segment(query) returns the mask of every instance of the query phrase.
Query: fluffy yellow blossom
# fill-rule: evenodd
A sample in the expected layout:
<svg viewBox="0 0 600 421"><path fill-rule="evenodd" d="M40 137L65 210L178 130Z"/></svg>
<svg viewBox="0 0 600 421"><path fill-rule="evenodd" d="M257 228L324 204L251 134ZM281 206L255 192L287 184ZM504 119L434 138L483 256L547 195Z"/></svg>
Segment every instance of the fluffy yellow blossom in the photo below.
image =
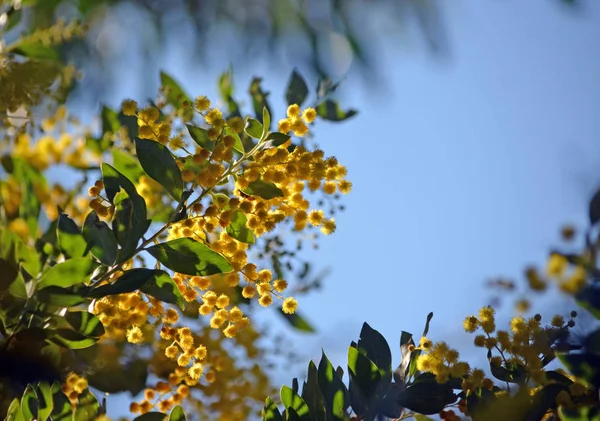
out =
<svg viewBox="0 0 600 421"><path fill-rule="evenodd" d="M127 332L127 341L134 344L141 343L143 340L143 335L142 331L139 326L135 325L129 328Z"/></svg>
<svg viewBox="0 0 600 421"><path fill-rule="evenodd" d="M284 300L284 301L282 305L282 311L287 314L294 314L297 309L298 305L297 301L293 298L289 297Z"/></svg>
<svg viewBox="0 0 600 421"><path fill-rule="evenodd" d="M129 116L133 116L136 114L138 106L137 102L133 100L129 99L122 101L122 111L124 115Z"/></svg>

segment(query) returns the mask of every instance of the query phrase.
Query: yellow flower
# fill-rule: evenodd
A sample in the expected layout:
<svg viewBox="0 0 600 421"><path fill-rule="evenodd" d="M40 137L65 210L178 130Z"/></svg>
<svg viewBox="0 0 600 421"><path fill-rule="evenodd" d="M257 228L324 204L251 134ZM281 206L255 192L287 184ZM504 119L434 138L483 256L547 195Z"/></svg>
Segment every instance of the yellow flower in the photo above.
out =
<svg viewBox="0 0 600 421"><path fill-rule="evenodd" d="M134 344L141 343L143 340L143 335L142 331L139 326L135 325L128 329L126 337L127 337L127 341Z"/></svg>
<svg viewBox="0 0 600 421"><path fill-rule="evenodd" d="M316 118L317 114L315 109L310 107L303 110L302 118L307 122L305 123L310 123L314 121Z"/></svg>
<svg viewBox="0 0 600 421"><path fill-rule="evenodd" d="M273 286L274 290L280 293L282 293L287 287L287 283L285 280L281 279L278 279L274 281Z"/></svg>
<svg viewBox="0 0 600 421"><path fill-rule="evenodd" d="M564 318L560 315L556 315L552 318L551 323L551 325L555 327L563 327L564 325Z"/></svg>
<svg viewBox="0 0 600 421"><path fill-rule="evenodd" d="M196 362L189 368L188 372L189 376L193 379L199 379L201 376L204 370L204 366L200 363Z"/></svg>
<svg viewBox="0 0 600 421"><path fill-rule="evenodd" d="M563 274L566 269L568 265L567 259L563 256L556 253L552 253L548 261L547 266L547 270L548 276L553 277L559 277Z"/></svg>
<svg viewBox="0 0 600 421"><path fill-rule="evenodd" d="M225 308L229 305L230 299L226 294L222 294L217 298L216 305L219 308Z"/></svg>
<svg viewBox="0 0 600 421"><path fill-rule="evenodd" d="M290 297L285 299L282 305L282 311L287 314L291 314L295 313L296 310L298 305L297 301L294 298Z"/></svg>
<svg viewBox="0 0 600 421"><path fill-rule="evenodd" d="M209 99L205 96L203 95L195 98L194 103L194 107L199 111L204 111L210 108L211 103Z"/></svg>
<svg viewBox="0 0 600 421"><path fill-rule="evenodd" d="M122 101L122 111L124 115L129 116L133 116L136 114L138 106L137 102L133 100L129 99Z"/></svg>
<svg viewBox="0 0 600 421"><path fill-rule="evenodd" d="M471 333L475 332L479 326L479 320L474 316L469 316L464 320L463 325L463 327L466 332Z"/></svg>
<svg viewBox="0 0 600 421"><path fill-rule="evenodd" d="M179 349L175 346L173 345L169 345L165 350L165 355L170 359L174 359L176 358L178 353L179 353Z"/></svg>
<svg viewBox="0 0 600 421"><path fill-rule="evenodd" d="M484 347L485 345L486 337L483 335L477 335L474 339L474 345L478 347Z"/></svg>
<svg viewBox="0 0 600 421"><path fill-rule="evenodd" d="M199 345L194 352L194 357L199 360L203 360L206 358L207 354L207 348L203 345Z"/></svg>
<svg viewBox="0 0 600 421"><path fill-rule="evenodd" d="M297 117L299 117L300 113L300 108L298 104L291 104L287 109L287 110L286 114L288 118Z"/></svg>
<svg viewBox="0 0 600 421"><path fill-rule="evenodd" d="M259 304L264 307L267 307L271 305L273 301L273 299L271 295L267 293L267 294L262 295L259 299Z"/></svg>

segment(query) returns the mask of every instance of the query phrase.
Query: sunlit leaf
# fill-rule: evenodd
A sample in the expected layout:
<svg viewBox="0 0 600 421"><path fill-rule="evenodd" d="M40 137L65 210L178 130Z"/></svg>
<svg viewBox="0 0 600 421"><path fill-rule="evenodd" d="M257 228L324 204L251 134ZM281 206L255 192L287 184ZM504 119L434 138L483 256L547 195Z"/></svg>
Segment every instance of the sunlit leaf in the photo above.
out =
<svg viewBox="0 0 600 421"><path fill-rule="evenodd" d="M79 258L73 258L55 265L43 274L37 285L38 290L51 286L56 286L64 288L87 282L96 265L90 257L81 257Z"/></svg>
<svg viewBox="0 0 600 421"><path fill-rule="evenodd" d="M227 226L226 231L231 237L241 242L249 244L255 244L255 238L253 232L246 226L247 218L245 214L241 211L237 210L238 211L233 212L230 224Z"/></svg>
<svg viewBox="0 0 600 421"><path fill-rule="evenodd" d="M167 414L162 413L158 412L149 412L144 414L143 414L133 419L133 421L163 421L167 418Z"/></svg>
<svg viewBox="0 0 600 421"><path fill-rule="evenodd" d="M304 332L311 333L315 332L315 328L302 316L297 312L290 314L285 313L279 308L278 312L289 324L297 330Z"/></svg>
<svg viewBox="0 0 600 421"><path fill-rule="evenodd" d="M284 197L282 190L273 183L261 180L257 180L250 183L246 188L242 190L245 194L253 196L257 196L267 200L278 197Z"/></svg>
<svg viewBox="0 0 600 421"><path fill-rule="evenodd" d="M38 420L47 420L52 412L54 406L53 401L51 386L48 382L40 382L35 386L38 403Z"/></svg>
<svg viewBox="0 0 600 421"><path fill-rule="evenodd" d="M50 286L38 291L35 296L39 302L57 307L70 307L75 306L84 302L84 298L79 294L75 293L70 289L54 286Z"/></svg>
<svg viewBox="0 0 600 421"><path fill-rule="evenodd" d="M98 317L86 311L70 311L65 314L64 318L73 329L83 335L91 337L101 337L105 332L104 328Z"/></svg>
<svg viewBox="0 0 600 421"><path fill-rule="evenodd" d="M26 420L32 420L37 418L38 412L38 401L36 393L32 385L27 385L24 393L22 397L20 405L23 416Z"/></svg>
<svg viewBox="0 0 600 421"><path fill-rule="evenodd" d="M253 118L248 117L246 121L246 127L245 125L244 131L251 137L258 139L260 139L262 135L263 129L263 127L261 123L257 120Z"/></svg>
<svg viewBox="0 0 600 421"><path fill-rule="evenodd" d="M263 421L284 421L279 410L275 404L270 397L267 397L265 401L265 405L262 411L262 417Z"/></svg>
<svg viewBox="0 0 600 421"><path fill-rule="evenodd" d="M21 43L15 48L11 50L11 52L20 55L30 58L51 60L58 61L60 58L58 51L52 47L43 45L41 42L34 42L30 43Z"/></svg>
<svg viewBox="0 0 600 421"><path fill-rule="evenodd" d="M181 406L177 405L172 409L170 414L169 417L169 421L186 421L186 418L183 410Z"/></svg>
<svg viewBox="0 0 600 421"><path fill-rule="evenodd" d="M281 400L286 409L293 409L296 414L303 420L309 420L311 419L309 410L308 406L301 396L297 394L294 390L286 386L282 386L280 393Z"/></svg>
<svg viewBox="0 0 600 421"><path fill-rule="evenodd" d="M95 344L100 338L89 337L70 329L62 328L57 329L49 329L47 332L48 336L48 340L60 346L71 349L81 349L89 347Z"/></svg>
<svg viewBox="0 0 600 421"><path fill-rule="evenodd" d="M81 233L76 223L65 214L61 212L58 217L57 232L58 248L68 257L80 257L86 255L86 242Z"/></svg>
<svg viewBox="0 0 600 421"><path fill-rule="evenodd" d="M193 140L201 147L213 151L215 143L208 138L208 132L207 130L190 124L186 124L189 133Z"/></svg>
<svg viewBox="0 0 600 421"><path fill-rule="evenodd" d="M318 368L318 383L325 402L328 419L339 420L345 420L344 413L349 404L346 398L348 392L346 387L342 380L335 371L333 366L323 351L322 356Z"/></svg>
<svg viewBox="0 0 600 421"><path fill-rule="evenodd" d="M167 102L177 108L182 108L184 100L191 104L191 102L189 98L180 86L171 76L164 72L160 72L160 78L161 84L166 90L166 96Z"/></svg>
<svg viewBox="0 0 600 421"><path fill-rule="evenodd" d="M189 238L181 238L152 246L146 249L151 255L168 268L176 272L189 275L198 275L207 276L220 273L230 272L234 269L226 258L210 249L207 245Z"/></svg>

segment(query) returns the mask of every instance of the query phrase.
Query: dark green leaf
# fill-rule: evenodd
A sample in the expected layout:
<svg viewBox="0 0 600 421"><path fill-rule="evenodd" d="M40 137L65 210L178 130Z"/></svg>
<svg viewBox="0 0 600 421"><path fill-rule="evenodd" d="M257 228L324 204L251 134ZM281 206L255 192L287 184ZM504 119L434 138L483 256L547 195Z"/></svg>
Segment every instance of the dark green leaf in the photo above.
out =
<svg viewBox="0 0 600 421"><path fill-rule="evenodd" d="M238 211L233 212L230 224L227 226L226 231L231 237L241 242L248 244L255 244L255 238L253 232L246 226L247 220L246 215L242 211L236 210Z"/></svg>
<svg viewBox="0 0 600 421"><path fill-rule="evenodd" d="M58 51L52 47L43 45L44 44L37 42L39 43L21 43L18 47L11 50L13 53L24 56L29 58L40 59L45 59L57 61L60 59Z"/></svg>
<svg viewBox="0 0 600 421"><path fill-rule="evenodd" d="M53 394L53 402L52 421L72 421L72 410L70 402L65 394L61 391L61 386L57 381L52 385L51 389Z"/></svg>
<svg viewBox="0 0 600 421"><path fill-rule="evenodd" d="M267 136L266 140L271 142L271 147L276 147L281 145L288 141L291 137L288 135L283 133L277 132L272 132Z"/></svg>
<svg viewBox="0 0 600 421"><path fill-rule="evenodd" d="M433 312L430 312L427 317L425 326L422 337L426 337L427 336L429 329L429 325L433 317Z"/></svg>
<svg viewBox="0 0 600 421"><path fill-rule="evenodd" d="M280 393L281 400L286 409L291 408L301 419L306 420L311 420L310 413L307 403L294 391L290 388L286 386L282 386Z"/></svg>
<svg viewBox="0 0 600 421"><path fill-rule="evenodd" d="M70 259L56 265L51 268L43 274L37 285L39 290L52 286L56 286L64 288L87 282L96 265L89 257L79 257Z"/></svg>
<svg viewBox="0 0 600 421"><path fill-rule="evenodd" d="M316 108L317 114L322 118L326 120L337 122L342 121L351 117L357 114L357 111L353 109L350 109L346 111L341 110L338 103L329 99L319 104Z"/></svg>
<svg viewBox="0 0 600 421"><path fill-rule="evenodd" d="M579 380L584 382L590 386L598 388L600 385L600 355L589 353L583 353L579 354L558 354L558 357L572 374L576 376Z"/></svg>
<svg viewBox="0 0 600 421"><path fill-rule="evenodd" d="M304 80L300 74L294 69L290 78L286 92L286 100L288 105L297 104L301 106L305 100L308 94L308 88Z"/></svg>
<svg viewBox="0 0 600 421"><path fill-rule="evenodd" d="M244 130L249 136L258 139L260 139L262 135L263 129L263 127L261 123L257 120L253 118L248 117L246 121L246 124Z"/></svg>
<svg viewBox="0 0 600 421"><path fill-rule="evenodd" d="M0 277L0 291L6 291L12 283L18 276L18 272L14 266L4 259L0 258L0 273L2 274Z"/></svg>
<svg viewBox="0 0 600 421"><path fill-rule="evenodd" d="M103 326L98 317L85 311L69 311L64 316L66 320L73 329L85 336L98 338L104 335L105 331Z"/></svg>
<svg viewBox="0 0 600 421"><path fill-rule="evenodd" d="M21 400L21 409L23 416L26 420L32 420L37 419L38 413L38 401L36 393L32 385L30 383L26 388Z"/></svg>
<svg viewBox="0 0 600 421"><path fill-rule="evenodd" d="M457 398L452 389L448 384L440 384L436 382L419 382L409 387L400 394L397 402L402 406L418 413L429 415L436 414L442 411L446 406L455 402Z"/></svg>
<svg viewBox="0 0 600 421"><path fill-rule="evenodd" d="M48 382L39 382L35 388L38 401L38 420L47 420L50 416L53 409L53 400L51 386Z"/></svg>
<svg viewBox="0 0 600 421"><path fill-rule="evenodd" d="M72 307L84 302L83 296L74 292L70 289L54 286L50 286L36 292L36 299L42 303L57 307Z"/></svg>
<svg viewBox="0 0 600 421"><path fill-rule="evenodd" d="M86 242L80 232L79 228L75 222L64 213L60 212L58 219L57 232L57 237L59 249L68 257L79 257L83 256L87 253L86 248Z"/></svg>
<svg viewBox="0 0 600 421"><path fill-rule="evenodd" d="M191 104L190 100L183 90L175 80L169 75L164 72L160 72L160 76L161 84L166 90L166 96L167 102L177 108L181 108L183 106L183 102L186 101Z"/></svg>
<svg viewBox="0 0 600 421"><path fill-rule="evenodd" d="M70 329L62 328L51 330L47 330L48 338L50 341L60 346L71 349L80 349L89 347L95 344L99 338L89 337Z"/></svg>
<svg viewBox="0 0 600 421"><path fill-rule="evenodd" d="M147 284L154 284L158 283L158 279L168 275L164 271L144 268L136 268L124 272L114 283L110 284L102 285L89 291L87 296L93 298L99 298L107 296L137 291Z"/></svg>
<svg viewBox="0 0 600 421"><path fill-rule="evenodd" d="M121 126L127 128L128 138L133 139L138 136L139 132L138 120L137 116L130 116L124 115L122 111L118 114L118 119Z"/></svg>
<svg viewBox="0 0 600 421"><path fill-rule="evenodd" d="M164 146L158 142L150 140L144 140L139 138L135 140L137 155L140 162L146 173L153 179L163 186L173 199L179 202L183 191L183 183L180 171L170 151Z"/></svg>
<svg viewBox="0 0 600 421"><path fill-rule="evenodd" d="M100 220L95 211L91 211L87 216L82 231L83 236L92 255L105 265L112 265L116 260L118 245L112 230L110 228L105 222Z"/></svg>
<svg viewBox="0 0 600 421"><path fill-rule="evenodd" d="M600 221L600 190L598 190L594 195L590 201L589 208L589 213L590 225L593 225Z"/></svg>
<svg viewBox="0 0 600 421"><path fill-rule="evenodd" d="M169 417L169 421L186 421L186 418L183 410L181 406L177 405L172 409L170 414Z"/></svg>
<svg viewBox="0 0 600 421"><path fill-rule="evenodd" d="M245 194L253 196L257 196L267 200L277 197L284 197L282 190L277 187L274 183L268 182L261 180L257 180L249 183L248 187L242 190Z"/></svg>
<svg viewBox="0 0 600 421"><path fill-rule="evenodd" d="M281 414L275 403L272 401L270 397L267 397L265 401L265 405L262 411L262 417L263 421L283 421Z"/></svg>
<svg viewBox="0 0 600 421"><path fill-rule="evenodd" d="M132 421L164 421L167 417L167 415L159 412L149 412L134 418L134 420Z"/></svg>
<svg viewBox="0 0 600 421"><path fill-rule="evenodd" d="M409 378L409 370L411 355L410 347L415 345L411 334L402 330L400 339L401 361L399 365L394 372L393 375L395 382L399 384L403 384L407 382Z"/></svg>
<svg viewBox="0 0 600 421"><path fill-rule="evenodd" d="M176 272L189 275L196 275L207 276L220 273L232 272L233 268L230 263L225 257L213 251L207 245L189 238L181 238L153 246L146 249L151 255L168 268Z"/></svg>
<svg viewBox="0 0 600 421"><path fill-rule="evenodd" d="M559 407L559 412L560 420L565 421L600 421L600 407L596 406L586 406L575 408L568 409L563 406Z"/></svg>
<svg viewBox="0 0 600 421"><path fill-rule="evenodd" d="M212 151L215 145L213 141L209 140L208 136L208 132L207 130L190 124L186 124L189 133L193 140L201 147Z"/></svg>
<svg viewBox="0 0 600 421"><path fill-rule="evenodd" d="M326 421L326 411L323 397L319 388L318 375L318 371L316 366L313 361L309 362L307 379L302 391L302 397L308 406L311 414L311 419L317 421Z"/></svg>
<svg viewBox="0 0 600 421"><path fill-rule="evenodd" d="M381 375L377 366L368 358L365 355L361 354L357 348L350 346L348 350L348 364L349 374L358 387L364 397L369 401L374 397L378 386L381 381Z"/></svg>
<svg viewBox="0 0 600 421"><path fill-rule="evenodd" d="M285 313L279 308L279 314L293 327L297 330L304 332L313 333L315 332L315 328L303 317L297 312L290 314Z"/></svg>
<svg viewBox="0 0 600 421"><path fill-rule="evenodd" d="M328 419L339 420L345 420L345 411L348 406L347 399L347 390L341 378L335 371L333 366L326 356L322 351L322 357L319 364L318 371L318 381L319 387L325 402L326 410Z"/></svg>
<svg viewBox="0 0 600 421"><path fill-rule="evenodd" d="M379 370L383 383L388 384L391 380L391 352L385 338L377 331L373 329L365 322L362 327L358 344L358 349L365 352L367 358L368 358L376 365Z"/></svg>
<svg viewBox="0 0 600 421"><path fill-rule="evenodd" d="M126 391L130 392L133 397L141 392L146 386L148 374L148 363L138 357L128 361L123 365L104 365L95 369L86 376L90 385L99 390L106 393L117 393ZM92 348L88 348L89 350L98 348L98 345Z"/></svg>
<svg viewBox="0 0 600 421"><path fill-rule="evenodd" d="M575 295L576 301L580 306L588 311L598 319L600 319L600 286L592 284L589 284L585 286Z"/></svg>
<svg viewBox="0 0 600 421"><path fill-rule="evenodd" d="M267 100L269 93L263 90L261 86L262 79L258 77L254 77L251 82L249 90L249 94L251 95L253 108L256 119L262 124L263 120L263 109L271 110ZM267 130L269 129L269 124L266 124Z"/></svg>

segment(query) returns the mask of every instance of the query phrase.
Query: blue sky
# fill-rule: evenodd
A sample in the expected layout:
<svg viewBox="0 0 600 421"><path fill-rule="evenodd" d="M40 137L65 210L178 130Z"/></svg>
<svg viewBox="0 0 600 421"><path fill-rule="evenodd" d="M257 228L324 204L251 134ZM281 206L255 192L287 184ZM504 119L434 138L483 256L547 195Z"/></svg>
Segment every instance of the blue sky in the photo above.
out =
<svg viewBox="0 0 600 421"><path fill-rule="evenodd" d="M355 189L345 199L346 211L338 217L338 232L322 240L320 250L309 255L318 265L332 270L320 292L301 298L300 308L319 329L318 335L291 334L295 345L310 358L319 358L321 346L336 364L345 365L348 342L357 338L364 320L382 333L389 341L395 359L401 329L420 334L427 312L435 312L429 336L456 344L468 355L474 355L460 326L463 318L488 302L492 294L485 286L485 280L501 275L521 281L525 264L542 264L550 247L559 244L559 227L566 222L585 226L588 200L600 183L596 169L600 163L600 85L596 79L600 71L600 5L588 1L580 13L573 13L551 1L454 1L443 8L451 52L447 59L437 60L428 53L415 28L407 28L403 42L392 36L378 40L380 47L375 52L386 84L384 89L373 92L363 88L358 76L351 73L340 89L342 105L359 109L360 115L343 124L318 123L315 132L321 147L347 165ZM180 42L174 39L168 54L157 56L157 67L174 75L192 95L204 93L215 96L214 81L229 63L217 55L202 71L182 51ZM234 68L240 92L252 75L261 75L276 99L294 65L290 60L288 70L273 72L265 63ZM108 98L114 106L124 97L139 94L129 83L116 98ZM544 311L565 304L563 297L539 304ZM268 311L259 317L279 329L284 325ZM291 382L291 376L303 372L304 366L296 373L276 373L277 382ZM125 77L135 78L135 64L128 63ZM504 321L512 312L508 299L501 313Z"/></svg>

